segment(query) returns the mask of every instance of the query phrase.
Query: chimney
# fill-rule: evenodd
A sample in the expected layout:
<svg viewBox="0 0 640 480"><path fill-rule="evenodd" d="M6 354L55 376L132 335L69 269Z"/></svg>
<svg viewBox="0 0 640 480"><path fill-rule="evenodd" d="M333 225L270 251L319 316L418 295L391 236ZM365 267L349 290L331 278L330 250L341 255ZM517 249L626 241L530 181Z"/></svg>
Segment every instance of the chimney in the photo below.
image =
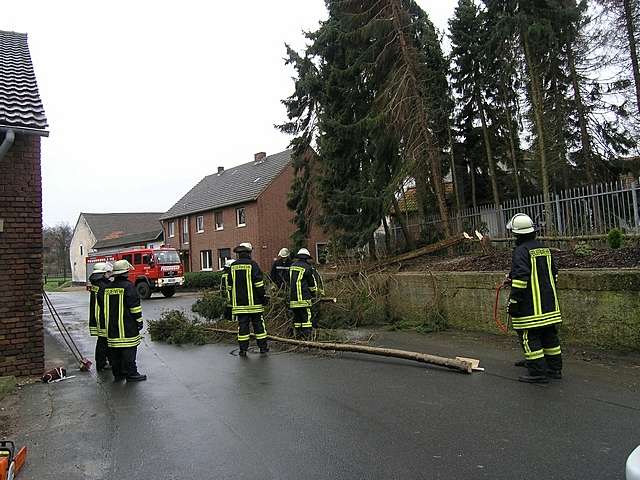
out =
<svg viewBox="0 0 640 480"><path fill-rule="evenodd" d="M220 175L224 172L224 168L223 166L219 166L217 172L218 175Z"/></svg>
<svg viewBox="0 0 640 480"><path fill-rule="evenodd" d="M255 153L254 158L255 162L264 161L266 158L266 152L257 152L259 153Z"/></svg>

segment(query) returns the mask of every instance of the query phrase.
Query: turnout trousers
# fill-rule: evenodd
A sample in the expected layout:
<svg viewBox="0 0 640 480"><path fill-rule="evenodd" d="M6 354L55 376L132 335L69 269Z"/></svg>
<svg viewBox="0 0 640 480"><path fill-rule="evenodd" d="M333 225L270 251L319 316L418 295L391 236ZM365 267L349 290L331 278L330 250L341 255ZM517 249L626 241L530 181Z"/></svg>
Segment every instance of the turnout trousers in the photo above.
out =
<svg viewBox="0 0 640 480"><path fill-rule="evenodd" d="M110 348L111 353L112 371L114 378L119 379L137 375L139 374L136 363L137 347L122 347L118 348Z"/></svg>
<svg viewBox="0 0 640 480"><path fill-rule="evenodd" d="M539 376L546 376L547 370L560 373L562 370L562 359L560 343L556 324L546 326L520 330L517 329L519 336L527 366L530 375Z"/></svg>
<svg viewBox="0 0 640 480"><path fill-rule="evenodd" d="M313 315L311 307L303 307L299 308L292 308L293 316L293 320L294 336L298 337L299 336L306 338L310 336L312 330L313 324Z"/></svg>
<svg viewBox="0 0 640 480"><path fill-rule="evenodd" d="M250 328L252 327L255 335L258 347L262 350L267 349L267 334L262 313L252 313L250 314L236 314L235 316L238 322L238 342L240 350L247 351L249 346L250 338Z"/></svg>
<svg viewBox="0 0 640 480"><path fill-rule="evenodd" d="M108 346L107 338L102 336L98 336L96 341L95 354L96 369L100 370L106 367L107 365L112 363L111 356L110 348Z"/></svg>

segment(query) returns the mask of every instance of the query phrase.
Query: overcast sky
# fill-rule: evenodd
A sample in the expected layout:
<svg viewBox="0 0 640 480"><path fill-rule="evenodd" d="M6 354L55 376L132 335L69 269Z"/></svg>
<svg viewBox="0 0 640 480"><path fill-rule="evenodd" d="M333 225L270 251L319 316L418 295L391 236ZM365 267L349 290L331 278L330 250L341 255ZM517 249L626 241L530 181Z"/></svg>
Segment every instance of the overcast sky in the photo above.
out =
<svg viewBox="0 0 640 480"><path fill-rule="evenodd" d="M23 0L3 3L0 29L27 32L39 86L50 126L50 137L43 140L43 169L44 223L50 226L63 221L74 225L79 212L166 211L202 177L215 171L218 166L230 167L252 160L254 152L276 153L287 148L290 139L272 127L286 118L280 100L292 93L292 71L283 66L285 41L298 49L305 44L301 31L314 29L326 15L323 0L253 0L242 2L166 1L80 1ZM439 29L445 29L456 0L418 0Z"/></svg>

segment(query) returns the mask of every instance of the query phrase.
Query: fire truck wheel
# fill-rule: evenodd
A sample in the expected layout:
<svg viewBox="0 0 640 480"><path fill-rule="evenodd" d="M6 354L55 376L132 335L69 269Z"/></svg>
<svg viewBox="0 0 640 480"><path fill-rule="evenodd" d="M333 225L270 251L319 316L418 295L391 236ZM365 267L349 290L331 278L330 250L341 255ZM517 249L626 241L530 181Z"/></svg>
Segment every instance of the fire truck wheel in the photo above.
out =
<svg viewBox="0 0 640 480"><path fill-rule="evenodd" d="M135 285L139 296L142 299L149 299L151 296L152 292L150 287L148 283L144 281L141 281Z"/></svg>
<svg viewBox="0 0 640 480"><path fill-rule="evenodd" d="M163 295L163 296L168 298L172 297L175 293L175 287L163 287L162 289L161 287L161 292Z"/></svg>

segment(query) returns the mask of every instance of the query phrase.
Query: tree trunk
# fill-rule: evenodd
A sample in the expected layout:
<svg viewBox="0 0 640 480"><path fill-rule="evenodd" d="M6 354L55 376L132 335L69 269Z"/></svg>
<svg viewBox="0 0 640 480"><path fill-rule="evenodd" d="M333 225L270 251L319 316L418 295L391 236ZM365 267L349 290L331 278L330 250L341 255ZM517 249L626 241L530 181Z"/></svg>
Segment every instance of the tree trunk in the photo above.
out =
<svg viewBox="0 0 640 480"><path fill-rule="evenodd" d="M447 125L448 132L448 136L452 177L454 188L456 207L459 216L462 206L462 204L460 196L460 192L457 173L453 143L451 128L450 124Z"/></svg>
<svg viewBox="0 0 640 480"><path fill-rule="evenodd" d="M472 200L472 204L473 208L477 208L477 200L476 177L476 171L474 162L470 158L469 162L470 174L471 192Z"/></svg>
<svg viewBox="0 0 640 480"><path fill-rule="evenodd" d="M515 135L513 125L513 116L504 84L501 88L502 97L505 108L509 144L509 150L514 170L515 183L518 200L522 200L522 193L520 180L515 142Z"/></svg>
<svg viewBox="0 0 640 480"><path fill-rule="evenodd" d="M629 43L629 48L636 91L636 98L638 111L640 114L640 69L638 60L636 40L635 37L635 28L634 24L632 0L623 0L624 14L626 22L626 26Z"/></svg>
<svg viewBox="0 0 640 480"><path fill-rule="evenodd" d="M369 251L369 256L371 260L376 261L378 260L376 249L375 234L376 233L372 233L371 238L370 238L368 243Z"/></svg>
<svg viewBox="0 0 640 480"><path fill-rule="evenodd" d="M443 357L416 352L370 346L339 343L328 343L287 338L268 335L267 338L274 342L300 346L301 347L318 349L322 350L350 352L398 358L429 364L433 364L460 371L466 373L472 373L473 370L471 361ZM216 333L231 335L237 335L237 331L223 329L212 327L204 327L209 331Z"/></svg>
<svg viewBox="0 0 640 480"><path fill-rule="evenodd" d="M403 60L409 74L407 90L413 93L410 97L419 123L420 135L423 139L431 172L431 178L442 223L447 237L451 235L448 216L448 211L442 181L440 161L433 136L428 124L429 115L425 107L418 83L414 62L411 58L406 37L406 28L401 24L400 18L408 16L401 6L399 0L390 0L392 12L393 23L399 43Z"/></svg>
<svg viewBox="0 0 640 480"><path fill-rule="evenodd" d="M549 179L547 163L544 124L544 109L542 93L537 72L532 55L529 40L525 25L521 35L526 62L529 73L531 84L531 92L534 116L534 122L538 138L537 139L540 161L540 173L542 182L543 198L545 206L545 219L547 227L552 226L551 203Z"/></svg>
<svg viewBox="0 0 640 480"><path fill-rule="evenodd" d="M592 152L591 141L588 131L587 119L580 89L580 84L577 73L574 54L572 45L568 42L567 47L567 58L571 74L572 85L574 90L574 100L576 104L580 129L582 148L581 152L584 164L586 168L587 179L589 183L594 183L594 178Z"/></svg>
<svg viewBox="0 0 640 480"><path fill-rule="evenodd" d="M485 112L480 93L476 88L475 96L476 102L481 121L486 156L488 164L489 173L491 182L493 199L495 207L498 208L500 201L496 175L496 166L494 160L486 118Z"/></svg>
<svg viewBox="0 0 640 480"><path fill-rule="evenodd" d="M383 215L382 220L383 225L385 232L385 241L386 255L391 255L392 253L391 245L390 232L389 226L386 217L386 215Z"/></svg>
<svg viewBox="0 0 640 480"><path fill-rule="evenodd" d="M404 236L406 245L408 249L415 249L415 244L410 234L407 224L406 220L400 210L397 198L393 194L392 199L393 207L396 214L396 218L400 226Z"/></svg>

